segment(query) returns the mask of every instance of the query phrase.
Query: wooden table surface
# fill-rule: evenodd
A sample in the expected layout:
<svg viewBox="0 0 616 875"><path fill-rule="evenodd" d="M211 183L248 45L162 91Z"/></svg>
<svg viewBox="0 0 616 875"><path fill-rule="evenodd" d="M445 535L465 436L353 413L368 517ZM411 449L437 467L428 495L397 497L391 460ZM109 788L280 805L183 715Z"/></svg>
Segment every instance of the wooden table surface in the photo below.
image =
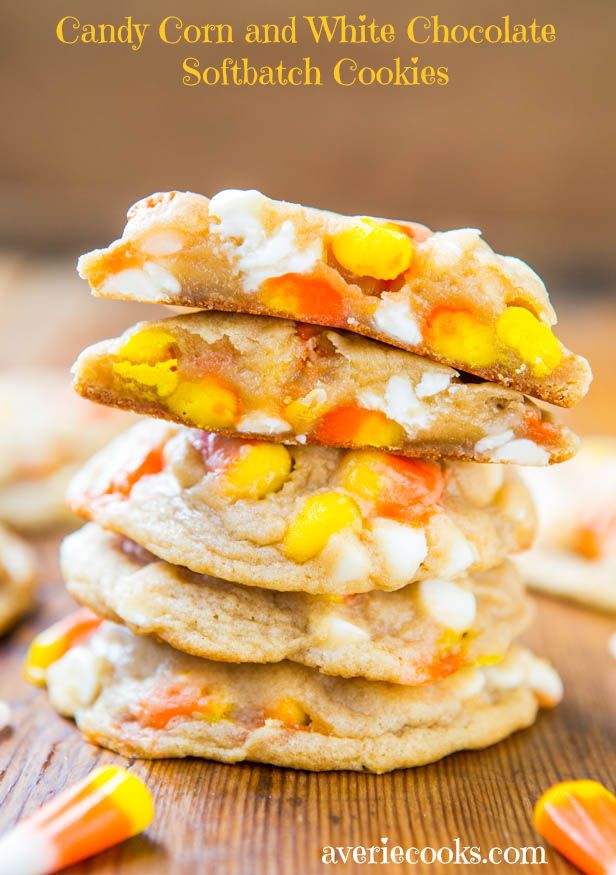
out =
<svg viewBox="0 0 616 875"><path fill-rule="evenodd" d="M607 642L616 620L547 599L538 599L538 617L526 640L559 668L566 686L565 700L556 710L542 713L536 725L485 751L457 754L431 766L379 776L350 773L313 774L249 764L231 766L193 760L131 763L130 767L147 781L157 800L157 818L147 833L74 869L70 873L145 875L215 872L222 875L315 875L332 869L321 860L323 846L381 845L382 836L403 847L454 847L458 836L463 846L479 846L481 850L542 845L531 824L532 805L541 792L558 780L588 777L616 787L616 663L608 655ZM127 761L84 742L72 723L57 716L47 704L45 692L27 686L20 678L20 665L33 634L67 612L72 604L61 583L57 562L58 537L45 537L35 543L41 559L42 579L39 608L0 646L0 698L12 704L13 727L0 733L0 833L100 763ZM590 431L616 429L612 389L614 312L598 310L589 322L576 317L569 320L569 336L578 334L599 360L600 390L585 408ZM75 347L131 323L123 309L123 322L112 329L76 317L74 308L66 303L60 314L79 328ZM45 324L37 328L41 361L62 362L52 333ZM549 848L546 867L524 866L524 870L562 873L575 870ZM378 871L440 872L452 867L432 866L381 866ZM16 345L11 356L0 357L0 365L18 362L24 351ZM364 865L350 863L336 867L346 872L364 872ZM96 302L97 318L113 311ZM494 872L494 865L478 865L473 870Z"/></svg>

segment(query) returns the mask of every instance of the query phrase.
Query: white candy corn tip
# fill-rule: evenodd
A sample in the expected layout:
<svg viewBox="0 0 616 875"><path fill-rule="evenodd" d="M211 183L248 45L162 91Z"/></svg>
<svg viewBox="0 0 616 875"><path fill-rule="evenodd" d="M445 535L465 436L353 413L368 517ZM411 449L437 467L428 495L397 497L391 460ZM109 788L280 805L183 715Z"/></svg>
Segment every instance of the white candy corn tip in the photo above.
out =
<svg viewBox="0 0 616 875"><path fill-rule="evenodd" d="M12 830L0 838L0 872L4 875L45 875L55 870L56 851L51 843L47 842L41 833L26 824L17 826Z"/></svg>

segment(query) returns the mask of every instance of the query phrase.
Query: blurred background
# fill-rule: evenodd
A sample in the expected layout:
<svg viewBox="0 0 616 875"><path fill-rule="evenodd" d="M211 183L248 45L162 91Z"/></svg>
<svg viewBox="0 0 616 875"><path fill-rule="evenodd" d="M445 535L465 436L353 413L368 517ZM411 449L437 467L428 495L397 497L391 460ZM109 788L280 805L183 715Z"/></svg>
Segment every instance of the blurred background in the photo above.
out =
<svg viewBox="0 0 616 875"><path fill-rule="evenodd" d="M92 300L73 272L77 254L120 235L127 207L154 190L191 189L208 194L225 187L256 187L273 196L346 212L413 218L440 229L462 226L480 227L495 249L526 259L546 279L562 325L560 335L571 346L590 357L597 375L595 391L567 418L584 431L616 430L616 406L606 402L613 388L616 251L614 148L616 124L614 93L616 58L610 41L616 27L616 3L590 0L582 6L566 0L437 2L414 8L401 0L382 0L370 8L342 0L323 9L303 0L264 0L258 3L140 0L130 2L79 0L5 4L0 40L0 73L11 119L0 128L0 291L2 312L0 366L39 362L67 365L83 346L149 315L146 307ZM151 31L138 53L125 46L61 45L55 38L56 21L69 13L83 22L120 24L127 14L153 28L169 13L195 24L230 22L239 34L248 21L286 21L288 16L326 12L352 16L364 11L396 26L400 37L392 46L315 46L306 39L296 46L163 45ZM181 60L191 54L207 65L248 54L254 63L291 62L308 54L328 72L341 55L377 66L397 57L450 67L448 87L339 87L326 76L322 87L190 88L181 85ZM526 46L480 45L410 46L403 34L413 14L438 15L444 23L490 23L509 13L514 22L554 23L558 37L554 45Z"/></svg>

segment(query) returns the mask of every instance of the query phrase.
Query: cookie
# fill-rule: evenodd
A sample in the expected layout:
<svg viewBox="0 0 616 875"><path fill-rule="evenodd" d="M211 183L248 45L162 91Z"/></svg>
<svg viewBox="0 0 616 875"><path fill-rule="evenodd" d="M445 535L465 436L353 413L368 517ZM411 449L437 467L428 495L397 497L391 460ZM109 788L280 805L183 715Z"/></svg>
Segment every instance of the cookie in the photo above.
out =
<svg viewBox="0 0 616 875"><path fill-rule="evenodd" d="M584 438L579 455L551 471L549 475L530 469L524 471L523 475L535 499L539 520L539 530L536 547L517 558L523 574L535 589L601 610L616 613L616 439L609 437Z"/></svg>
<svg viewBox="0 0 616 875"><path fill-rule="evenodd" d="M121 533L170 563L234 582L279 590L347 594L379 589L396 590L420 578L451 577L499 565L509 554L530 545L536 524L529 494L512 466L407 459L374 450L341 450L311 446L299 447L235 439L150 420L140 423L92 459L71 484L68 500L73 511L109 530Z"/></svg>
<svg viewBox="0 0 616 875"><path fill-rule="evenodd" d="M62 549L62 569L69 591L76 600L100 615L125 625L136 633L150 635L194 656L229 662L276 662L286 659L319 669L327 674L416 685L445 677L465 665L499 660L530 621L530 611L519 576L511 564L455 581L431 579L388 594L378 591L341 598L272 591L229 583L162 562L130 541L89 524L65 540Z"/></svg>
<svg viewBox="0 0 616 875"><path fill-rule="evenodd" d="M37 573L36 561L33 553L27 545L17 536L0 527L0 635L8 631L32 606L34 599L34 592Z"/></svg>
<svg viewBox="0 0 616 875"><path fill-rule="evenodd" d="M74 367L76 391L93 401L220 433L280 441L287 444L308 443L346 448L369 445L414 458L451 458L544 465L571 457L577 448L577 438L567 429L553 424L547 415L519 393L491 383L463 380L457 372L407 352L355 335L280 319L211 312L193 314L135 326L118 339L99 343L83 352Z"/></svg>
<svg viewBox="0 0 616 875"><path fill-rule="evenodd" d="M445 679L414 688L360 679L333 678L295 663L283 662L266 665L225 664L192 657L106 622L84 644L74 647L48 669L47 680L51 704L62 714L73 717L88 740L126 755L150 758L197 756L228 762L248 760L310 770L352 769L379 772L425 764L458 750L485 747L534 722L538 704L554 705L562 695L560 680L551 666L522 649L513 649L500 665L462 670Z"/></svg>
<svg viewBox="0 0 616 875"><path fill-rule="evenodd" d="M78 270L97 296L280 316L337 328L346 328L559 405L570 406L586 394L592 376L586 360L568 351L550 330L556 319L542 280L521 260L496 254L474 228L434 233L424 226L364 217L349 217L270 199L255 191L222 191L210 200L192 192L157 193L133 205L121 240L81 257Z"/></svg>
<svg viewBox="0 0 616 875"><path fill-rule="evenodd" d="M72 389L68 372L53 370L5 372L0 375L0 521L20 530L31 531L76 521L66 508L65 493L69 482L81 463L131 423L117 412L83 401Z"/></svg>

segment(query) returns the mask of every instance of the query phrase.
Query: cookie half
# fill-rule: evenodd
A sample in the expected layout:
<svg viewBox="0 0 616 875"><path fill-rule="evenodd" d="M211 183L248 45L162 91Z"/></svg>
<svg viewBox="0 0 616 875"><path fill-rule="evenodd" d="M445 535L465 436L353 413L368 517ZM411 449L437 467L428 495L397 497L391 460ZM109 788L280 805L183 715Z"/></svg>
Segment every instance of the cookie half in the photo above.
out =
<svg viewBox="0 0 616 875"><path fill-rule="evenodd" d="M72 510L108 529L125 535L167 562L235 582L278 590L342 594L364 592L374 589L397 590L418 579L458 576L498 565L510 554L530 545L535 530L534 512L530 498L516 471L509 466L404 459L375 450L340 450L310 446L300 447L234 439L150 420L137 425L92 459L74 480L68 497Z"/></svg>
<svg viewBox="0 0 616 875"><path fill-rule="evenodd" d="M327 674L416 685L447 676L463 666L498 661L529 622L531 613L519 575L509 562L493 570L454 581L438 579L425 580L392 593L374 592L344 597L316 596L246 587L192 572L156 559L133 542L89 524L65 540L62 549L62 567L69 591L75 599L101 616L122 623L138 634L151 636L192 655L224 662L276 662L286 659L317 668Z"/></svg>
<svg viewBox="0 0 616 875"><path fill-rule="evenodd" d="M262 665L230 665L191 657L106 622L83 644L75 647L49 668L47 678L51 703L62 714L74 716L86 739L129 756L151 758L197 756L228 762L250 760L309 770L349 769L382 772L429 763L457 750L489 746L534 721L539 703L551 705L559 701L562 692L559 678L549 664L516 647L499 666L463 670L443 680L415 688L358 679L333 678L291 662Z"/></svg>
<svg viewBox="0 0 616 875"><path fill-rule="evenodd" d="M411 354L356 335L279 319L212 312L201 313L136 325L119 338L97 344L83 352L73 368L77 392L93 401L220 433L280 441L287 444L309 443L340 447L373 446L410 457L445 458L541 465L570 458L578 446L572 431L558 425L521 394L492 383L464 381L456 371Z"/></svg>
<svg viewBox="0 0 616 875"><path fill-rule="evenodd" d="M30 609L34 601L34 595L37 572L35 556L29 547L17 536L0 527L0 634L4 634Z"/></svg>
<svg viewBox="0 0 616 875"><path fill-rule="evenodd" d="M585 395L592 376L586 360L568 351L550 330L556 319L543 282L526 264L517 259L496 254L473 228L435 233L424 226L365 217L350 217L273 200L255 191L222 191L210 200L202 195L174 191L150 196L131 207L123 237L106 248L80 257L79 271L99 296L286 317L312 323L351 330L557 404L569 406Z"/></svg>

